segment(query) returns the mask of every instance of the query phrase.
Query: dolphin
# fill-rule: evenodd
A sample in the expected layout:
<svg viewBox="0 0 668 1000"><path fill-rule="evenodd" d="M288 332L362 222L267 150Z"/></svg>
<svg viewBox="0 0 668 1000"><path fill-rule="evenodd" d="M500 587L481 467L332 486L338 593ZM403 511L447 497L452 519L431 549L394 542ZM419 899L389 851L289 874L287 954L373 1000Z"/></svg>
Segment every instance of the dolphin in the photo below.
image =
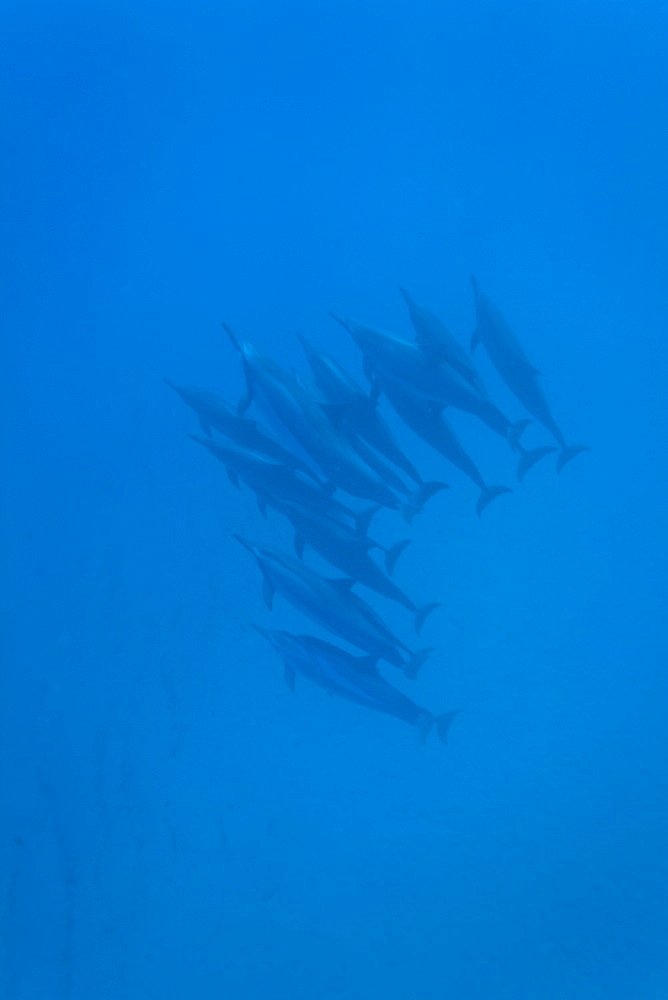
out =
<svg viewBox="0 0 668 1000"><path fill-rule="evenodd" d="M397 384L389 382L383 385L383 391L390 403L401 418L413 431L473 481L480 491L476 507L476 511L479 517L490 502L503 494L513 492L510 488L500 485L487 486L477 467L440 411L416 397L403 391Z"/></svg>
<svg viewBox="0 0 668 1000"><path fill-rule="evenodd" d="M380 377L381 382L392 381L398 383L405 391L443 406L450 405L474 414L515 448L520 436L526 425L526 421L519 421L514 424L493 404L482 396L453 368L436 363L430 359L418 345L401 339L390 333L350 320L344 320L331 314L349 332L363 353L367 375ZM376 385L376 393L380 388L380 384Z"/></svg>
<svg viewBox="0 0 668 1000"><path fill-rule="evenodd" d="M404 287L400 287L400 291L406 303L416 336L416 341L430 358L449 365L471 384L481 396L487 396L483 384L471 358L459 342L441 321L430 311L419 306Z"/></svg>
<svg viewBox="0 0 668 1000"><path fill-rule="evenodd" d="M315 349L305 337L298 333L298 338L304 350L318 388L328 403L322 404L332 419L344 419L353 430L386 458L409 476L418 486L422 485L423 479L413 464L400 448L387 424L377 409L377 400L373 401L360 385L328 353Z"/></svg>
<svg viewBox="0 0 668 1000"><path fill-rule="evenodd" d="M363 462L344 435L339 433L297 377L287 372L279 365L247 342L239 340L227 325L223 325L232 342L242 355L248 392L240 404L240 413L244 413L251 402L255 402L274 426L280 427L298 453L317 465L332 483L354 496L367 499L398 511L401 507L400 501L384 481Z"/></svg>
<svg viewBox="0 0 668 1000"><path fill-rule="evenodd" d="M415 614L415 629L418 634L428 614L439 606L436 602L419 608L380 568L368 553L371 548L380 548L385 554L385 560L388 573L392 572L399 556L409 544L409 540L400 541L388 549L367 536L321 517L309 510L290 504L284 504L278 508L290 521L295 530L295 550L299 558L303 558L304 547L307 543L324 558L347 576L405 607Z"/></svg>
<svg viewBox="0 0 668 1000"><path fill-rule="evenodd" d="M205 448L225 466L229 479L236 488L242 480L256 494L261 513L266 515L266 505L273 506L282 502L295 503L316 512L322 517L343 525L354 525L362 534L366 529L370 516L379 508L375 507L357 514L351 509L327 493L301 478L293 469L266 456L228 441L215 441L194 435L188 436Z"/></svg>
<svg viewBox="0 0 668 1000"><path fill-rule="evenodd" d="M296 608L327 630L366 652L404 671L407 677L415 677L431 650L425 649L413 652L395 636L383 621L363 599L350 592L354 581L349 578L332 580L321 576L294 559L277 550L252 543L235 533L234 538L254 555L264 579L263 593L266 605L271 609L274 593L278 592Z"/></svg>
<svg viewBox="0 0 668 1000"><path fill-rule="evenodd" d="M204 390L179 385L165 378L163 381L178 394L183 401L194 410L205 434L211 438L212 428L218 431L236 443L254 451L259 452L295 469L299 469L314 480L320 481L310 466L295 456L293 452L283 447L262 431L254 420L239 417L235 409L223 399L215 394Z"/></svg>
<svg viewBox="0 0 668 1000"><path fill-rule="evenodd" d="M491 501L512 490L505 486L486 484L477 467L465 450L454 431L438 407L404 391L397 383L382 383L383 391L390 403L401 418L414 432L465 474L478 486L480 493L476 507L478 517ZM533 465L546 455L556 450L550 445L527 450L518 442L516 447L520 454L518 473L520 480Z"/></svg>
<svg viewBox="0 0 668 1000"><path fill-rule="evenodd" d="M471 275L476 313L476 327L471 339L471 351L474 352L478 344L482 343L499 375L521 403L553 436L559 445L560 453L557 462L557 471L583 451L589 450L588 446L567 444L551 413L544 393L537 380L541 373L529 361L523 349L509 325L498 309L481 290L475 277Z"/></svg>
<svg viewBox="0 0 668 1000"><path fill-rule="evenodd" d="M442 742L447 743L448 731L459 710L451 711L438 716L420 707L387 682L378 671L376 658L369 656L355 656L327 642L308 635L295 635L285 631L264 629L257 625L252 625L270 643L284 664L285 680L291 691L295 690L296 674L300 674L331 693L381 713L391 716L416 727L423 743L434 725Z"/></svg>

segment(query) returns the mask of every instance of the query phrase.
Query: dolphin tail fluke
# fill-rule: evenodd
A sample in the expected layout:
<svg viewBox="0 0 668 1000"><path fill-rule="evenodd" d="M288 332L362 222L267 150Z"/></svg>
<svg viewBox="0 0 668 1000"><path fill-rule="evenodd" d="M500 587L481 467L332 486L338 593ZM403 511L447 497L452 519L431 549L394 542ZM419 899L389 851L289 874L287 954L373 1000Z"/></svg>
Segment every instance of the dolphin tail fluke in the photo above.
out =
<svg viewBox="0 0 668 1000"><path fill-rule="evenodd" d="M373 505L367 508L366 508L355 516L356 531L362 537L366 535L372 520L376 513L381 509L381 505Z"/></svg>
<svg viewBox="0 0 668 1000"><path fill-rule="evenodd" d="M529 419L520 419L510 425L507 436L511 447L514 451L519 449L520 445L520 440L525 430L533 422Z"/></svg>
<svg viewBox="0 0 668 1000"><path fill-rule="evenodd" d="M385 550L385 563L387 572L389 576L392 576L398 559L407 546L411 543L411 539L406 539L398 542L389 548Z"/></svg>
<svg viewBox="0 0 668 1000"><path fill-rule="evenodd" d="M501 485L492 485L494 486L484 487L481 491L476 506L476 512L478 517L480 517L485 508L495 499L502 495L512 492L512 489Z"/></svg>
<svg viewBox="0 0 668 1000"><path fill-rule="evenodd" d="M410 679L416 679L421 668L429 656L435 650L432 648L426 648L412 652L408 660L404 665L404 672L406 677Z"/></svg>
<svg viewBox="0 0 668 1000"><path fill-rule="evenodd" d="M399 506L403 517L410 524L415 516L421 512L426 502L432 497L444 489L449 489L448 484L441 482L436 481L424 483L411 493L409 495L406 501Z"/></svg>
<svg viewBox="0 0 668 1000"><path fill-rule="evenodd" d="M440 740L446 745L448 741L448 735L450 727L456 716L459 715L461 710L453 710L436 718L436 727Z"/></svg>
<svg viewBox="0 0 668 1000"><path fill-rule="evenodd" d="M589 446L581 445L575 445L571 446L566 446L561 448L557 462L557 472L559 473L564 466L579 454L582 452L590 450Z"/></svg>
<svg viewBox="0 0 668 1000"><path fill-rule="evenodd" d="M542 446L528 450L521 450L521 456L518 464L517 475L519 481L521 482L528 471L539 461L547 455L552 453L557 450L554 446Z"/></svg>
<svg viewBox="0 0 668 1000"><path fill-rule="evenodd" d="M439 602L434 602L421 606L415 613L414 625L416 633L419 634L426 619L434 610L441 606Z"/></svg>

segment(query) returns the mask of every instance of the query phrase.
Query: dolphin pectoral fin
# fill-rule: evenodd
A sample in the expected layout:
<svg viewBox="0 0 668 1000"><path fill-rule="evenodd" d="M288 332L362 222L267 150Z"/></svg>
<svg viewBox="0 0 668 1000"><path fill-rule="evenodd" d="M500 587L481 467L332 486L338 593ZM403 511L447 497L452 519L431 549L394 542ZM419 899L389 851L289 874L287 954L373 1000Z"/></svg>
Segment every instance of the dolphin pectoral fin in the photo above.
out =
<svg viewBox="0 0 668 1000"><path fill-rule="evenodd" d="M374 406L377 406L381 395L382 395L382 388L380 383L378 379L373 375L371 381L370 400Z"/></svg>
<svg viewBox="0 0 668 1000"><path fill-rule="evenodd" d="M295 692L296 676L296 672L293 667L292 667L286 663L284 666L284 677L286 684L290 691L294 694Z"/></svg>
<svg viewBox="0 0 668 1000"><path fill-rule="evenodd" d="M528 471L539 461L547 455L552 453L557 450L554 446L544 446L528 450L520 448L521 453L517 471L518 480L521 482Z"/></svg>
<svg viewBox="0 0 668 1000"><path fill-rule="evenodd" d="M200 413L198 413L198 420L203 431L207 437L211 437L212 435L211 425L207 419Z"/></svg>
<svg viewBox="0 0 668 1000"><path fill-rule="evenodd" d="M335 493L337 488L335 483L331 481L326 481L322 483L322 490L327 496L331 496Z"/></svg>
<svg viewBox="0 0 668 1000"><path fill-rule="evenodd" d="M344 577L331 579L330 577L329 582L334 589L341 594L348 594L356 582L354 578L348 577Z"/></svg>
<svg viewBox="0 0 668 1000"><path fill-rule="evenodd" d="M246 383L246 391L237 404L237 415L239 418L243 418L253 401L253 387L246 362L244 360L243 367L244 375Z"/></svg>
<svg viewBox="0 0 668 1000"><path fill-rule="evenodd" d="M263 598L268 610L272 610L274 594L275 593L274 589L269 581L265 577L263 584Z"/></svg>
<svg viewBox="0 0 668 1000"><path fill-rule="evenodd" d="M523 418L510 424L507 434L508 440L511 446L514 451L518 449L520 445L520 440L525 430L533 422L529 419Z"/></svg>
<svg viewBox="0 0 668 1000"><path fill-rule="evenodd" d="M428 712L422 712L416 721L416 726L420 743L426 746L427 738L434 723L434 717Z"/></svg>
<svg viewBox="0 0 668 1000"><path fill-rule="evenodd" d="M407 546L411 543L411 539L406 539L396 543L385 551L385 562L386 570L389 576L392 576L398 559Z"/></svg>
<svg viewBox="0 0 668 1000"><path fill-rule="evenodd" d="M302 560L305 546L305 539L303 535L296 531L294 538L294 549L299 559Z"/></svg>
<svg viewBox="0 0 668 1000"><path fill-rule="evenodd" d="M471 354L474 354L476 349L481 342L481 338L480 333L478 328L476 327L471 336L470 343L470 350Z"/></svg>
<svg viewBox="0 0 668 1000"><path fill-rule="evenodd" d="M225 467L228 478L231 483L236 489L240 489L240 486L238 474L229 466L226 465Z"/></svg>
<svg viewBox="0 0 668 1000"><path fill-rule="evenodd" d="M565 465L582 452L590 450L589 446L579 445L574 445L561 448L557 463L557 472L560 472Z"/></svg>
<svg viewBox="0 0 668 1000"><path fill-rule="evenodd" d="M496 498L507 493L513 492L511 488L503 486L490 486L482 488L476 506L476 512L478 517L480 517L485 508Z"/></svg>
<svg viewBox="0 0 668 1000"><path fill-rule="evenodd" d="M446 745L448 741L448 735L450 727L455 717L461 713L461 710L454 710L436 717L436 727L440 740Z"/></svg>
<svg viewBox="0 0 668 1000"><path fill-rule="evenodd" d="M434 610L441 606L439 602L427 604L418 609L415 614L414 625L416 633L419 634L426 619Z"/></svg>
<svg viewBox="0 0 668 1000"><path fill-rule="evenodd" d="M357 534L361 537L366 535L371 522L376 513L381 509L381 505L372 505L355 516L355 523Z"/></svg>
<svg viewBox="0 0 668 1000"><path fill-rule="evenodd" d="M427 648L412 652L407 662L405 662L403 668L405 676L410 679L415 679L424 663L428 657L434 650L433 648Z"/></svg>
<svg viewBox="0 0 668 1000"><path fill-rule="evenodd" d="M253 393L250 385L248 385L247 392L242 396L237 405L237 416L242 419L253 401Z"/></svg>
<svg viewBox="0 0 668 1000"><path fill-rule="evenodd" d="M258 509L262 517L265 519L267 518L267 503L265 497L258 493L256 496L256 501Z"/></svg>

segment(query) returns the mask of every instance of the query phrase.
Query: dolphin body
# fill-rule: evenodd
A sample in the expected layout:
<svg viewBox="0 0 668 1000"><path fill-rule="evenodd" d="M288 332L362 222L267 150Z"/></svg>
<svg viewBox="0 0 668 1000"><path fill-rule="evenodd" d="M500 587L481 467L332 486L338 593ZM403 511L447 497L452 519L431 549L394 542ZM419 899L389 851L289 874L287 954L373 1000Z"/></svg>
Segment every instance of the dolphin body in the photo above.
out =
<svg viewBox="0 0 668 1000"><path fill-rule="evenodd" d="M296 675L300 674L331 693L368 708L393 717L416 727L423 743L434 724L442 742L446 743L450 725L460 711L456 710L436 716L417 705L387 682L378 672L376 658L369 656L356 657L329 643L307 635L295 635L286 631L266 630L254 624L255 629L267 639L283 662L286 682L291 691L295 690Z"/></svg>
<svg viewBox="0 0 668 1000"><path fill-rule="evenodd" d="M448 329L432 312L419 306L404 287L400 287L400 291L406 303L416 336L416 341L430 358L449 365L471 384L482 397L486 396L483 384L470 356Z"/></svg>
<svg viewBox="0 0 668 1000"><path fill-rule="evenodd" d="M382 383L389 381L396 382L404 391L442 406L450 405L473 414L515 447L521 433L526 425L526 421L518 421L515 425L488 400L484 398L453 368L436 363L416 344L403 340L388 332L350 320L335 318L351 335L364 354L366 374L373 378L375 373L379 375Z"/></svg>
<svg viewBox="0 0 668 1000"><path fill-rule="evenodd" d="M480 491L476 507L476 511L479 517L490 502L503 494L513 492L510 488L500 485L487 486L477 467L440 411L416 397L403 391L397 383L383 383L383 391L396 412L412 431L425 441L473 481Z"/></svg>
<svg viewBox="0 0 668 1000"><path fill-rule="evenodd" d="M560 452L557 462L557 471L583 451L589 450L587 445L567 445L562 433L552 417L545 395L537 380L541 373L530 363L523 349L509 325L498 309L481 290L475 277L471 275L476 311L476 327L471 339L471 351L474 352L478 344L482 343L499 375L521 403L553 435L559 446Z"/></svg>
<svg viewBox="0 0 668 1000"><path fill-rule="evenodd" d="M382 384L383 391L396 412L413 431L471 479L480 489L476 510L479 517L491 501L504 494L512 491L508 487L496 485L487 486L477 467L462 445L459 439L439 408L411 394L404 392L398 384L388 382ZM518 442L516 447L520 455L517 472L520 482L528 470L542 458L556 450L553 446L543 446L532 449L526 449Z"/></svg>
<svg viewBox="0 0 668 1000"><path fill-rule="evenodd" d="M314 480L320 482L312 468L263 432L258 426L255 421L239 417L235 409L223 399L215 394L204 390L178 385L167 379L162 380L177 393L183 401L195 411L203 431L210 438L213 428L237 444L270 457L294 469L299 469Z"/></svg>
<svg viewBox="0 0 668 1000"><path fill-rule="evenodd" d="M257 545L235 534L234 538L253 554L264 577L263 595L267 605L271 610L274 593L278 592L296 608L324 628L374 657L381 659L402 670L413 679L431 651L427 649L413 652L392 633L382 620L364 600L351 593L352 579L333 580L323 577L278 550Z"/></svg>
<svg viewBox="0 0 668 1000"><path fill-rule="evenodd" d="M216 441L189 434L191 439L204 447L225 466L229 479L236 488L242 480L256 494L261 513L265 515L267 505L274 506L278 503L293 503L318 513L321 517L343 525L355 525L360 532L365 531L370 515L379 508L357 514L351 509L324 491L303 480L293 469L266 456L228 441Z"/></svg>
<svg viewBox="0 0 668 1000"><path fill-rule="evenodd" d="M344 419L353 430L369 444L410 477L419 487L423 481L416 468L400 448L387 424L377 410L377 400L372 400L359 384L327 352L316 350L301 334L297 334L304 350L317 387L329 403L324 406L333 419Z"/></svg>
<svg viewBox="0 0 668 1000"><path fill-rule="evenodd" d="M400 541L390 548L385 548L367 536L321 517L309 510L293 505L286 504L278 508L290 521L295 530L295 550L299 558L303 558L304 547L307 543L325 559L352 579L407 608L415 614L415 629L418 634L428 614L440 605L434 603L418 608L414 603L380 568L368 553L371 548L379 548L384 551L388 573L392 572L398 558L408 544L409 540Z"/></svg>
<svg viewBox="0 0 668 1000"><path fill-rule="evenodd" d="M364 463L343 435L338 433L321 408L297 378L247 342L238 340L228 326L224 324L225 329L242 356L247 384L247 394L240 404L240 414L244 413L251 402L255 402L274 427L280 429L300 455L307 461L314 462L332 483L354 496L371 500L391 509L401 509L400 501L383 480Z"/></svg>

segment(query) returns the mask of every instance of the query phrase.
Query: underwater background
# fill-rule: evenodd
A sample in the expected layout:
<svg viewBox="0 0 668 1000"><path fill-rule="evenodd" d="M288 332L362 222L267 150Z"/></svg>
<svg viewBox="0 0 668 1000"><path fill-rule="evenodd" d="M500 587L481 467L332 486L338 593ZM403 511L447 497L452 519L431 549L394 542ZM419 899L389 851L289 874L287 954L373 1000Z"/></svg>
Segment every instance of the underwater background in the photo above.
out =
<svg viewBox="0 0 668 1000"><path fill-rule="evenodd" d="M666 386L668 107L666 4L659 2L383 2L59 3L11 2L3 10L2 303L2 690L0 696L0 996L6 1000L141 1000L146 998L500 1000L655 1000L668 994L668 814L666 794ZM245 391L239 358L220 327L223 320L288 368L307 369L295 331L330 352L364 384L359 353L330 310L413 336L398 286L405 285L467 344L474 326L472 270L507 317L529 355L567 438L592 448L557 475L550 456L517 484L511 451L464 413L451 421L490 482L514 487L477 519L474 486L379 406L424 477L450 483L416 518L395 578L417 601L443 602L424 627L424 642L436 649L415 682L383 668L384 676L436 713L459 708L447 745L303 682L288 690L280 662L251 624L321 634L278 596L271 613L262 602L260 573L232 532L291 550L291 533L276 513L262 520L249 489L233 490L223 469L187 439L198 423L161 379L209 388L235 403ZM480 351L475 355L492 398L515 418L525 414ZM398 514L382 511L374 527L387 544L407 534ZM412 641L406 612L369 596L406 641ZM532 424L526 440L544 444L546 433Z"/></svg>

